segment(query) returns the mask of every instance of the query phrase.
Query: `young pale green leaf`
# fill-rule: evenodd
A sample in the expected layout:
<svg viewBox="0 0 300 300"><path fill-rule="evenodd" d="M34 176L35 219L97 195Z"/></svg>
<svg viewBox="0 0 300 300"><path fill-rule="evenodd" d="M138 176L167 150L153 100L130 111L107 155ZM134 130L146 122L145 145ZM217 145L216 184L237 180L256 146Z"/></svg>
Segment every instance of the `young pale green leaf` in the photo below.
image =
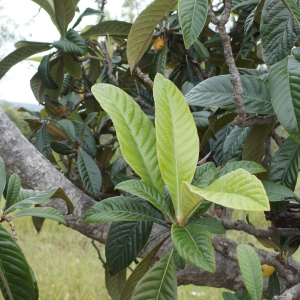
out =
<svg viewBox="0 0 300 300"><path fill-rule="evenodd" d="M65 201L68 209L68 214L70 214L74 211L74 207L71 201L67 195L65 193L63 189L59 188L54 188L44 191L24 190L20 190L18 196L13 205L9 206L6 205L6 209L3 213L7 214L15 210L16 209L20 209L30 207L30 206L40 204L44 202L50 198L59 198Z"/></svg>
<svg viewBox="0 0 300 300"><path fill-rule="evenodd" d="M115 187L115 189L119 189L130 193L148 201L154 206L162 212L165 216L169 218L169 220L173 220L167 203L163 196L160 194L156 188L152 186L141 180L128 180L123 182L122 182Z"/></svg>
<svg viewBox="0 0 300 300"><path fill-rule="evenodd" d="M294 140L300 143L300 114L298 109L299 105L299 98L300 88L297 79L300 74L300 63L297 59L292 56L289 56L274 65L270 68L269 77L269 85L271 100L277 117L281 124L286 130Z"/></svg>
<svg viewBox="0 0 300 300"><path fill-rule="evenodd" d="M200 231L198 225L189 225L184 227L175 225L172 225L171 234L174 245L179 255L185 260L191 264L204 270L211 273L214 273L216 269L215 261L214 250L212 246L210 236L207 231Z"/></svg>
<svg viewBox="0 0 300 300"><path fill-rule="evenodd" d="M165 242L166 238L164 238L161 242L156 245L143 259L136 267L130 275L122 291L122 293L120 299L125 300L131 300L131 297L135 287L140 279L145 275L153 261L158 251L164 242Z"/></svg>
<svg viewBox="0 0 300 300"><path fill-rule="evenodd" d="M285 186L272 182L266 181L262 181L262 185L263 184L266 191L268 197L270 202L277 201L283 201L280 199L287 197L297 197L297 195L291 190Z"/></svg>
<svg viewBox="0 0 300 300"><path fill-rule="evenodd" d="M242 169L250 173L250 174L254 174L259 173L266 172L266 169L261 165L257 163L251 161L247 161L241 160L243 161L239 161L231 162L227 163L221 170L217 172L214 178L214 180L215 180L229 173L238 169Z"/></svg>
<svg viewBox="0 0 300 300"><path fill-rule="evenodd" d="M253 211L268 210L270 209L269 202L264 188L261 182L256 177L241 169L237 169L237 170L229 173L216 180L204 190L190 185L186 184L191 193L195 193L200 196L210 201L230 208Z"/></svg>
<svg viewBox="0 0 300 300"><path fill-rule="evenodd" d="M244 282L247 290L250 296L251 300L259 300L262 298L263 284L263 280L260 261L258 256L254 249L251 246L244 244L238 245L237 250L237 255L239 264Z"/></svg>
<svg viewBox="0 0 300 300"><path fill-rule="evenodd" d="M100 223L105 222L128 221L153 221L163 223L165 222L158 218L157 218L152 212L142 205L140 201L120 196L110 198L102 201L96 204L90 209L87 212L84 217L84 223Z"/></svg>
<svg viewBox="0 0 300 300"><path fill-rule="evenodd" d="M21 210L15 214L11 216L12 219L25 216L33 216L47 219L51 219L60 223L66 225L66 222L62 214L57 210L53 208L49 207L34 207L32 208L26 208Z"/></svg>
<svg viewBox="0 0 300 300"><path fill-rule="evenodd" d="M300 28L300 10L295 1L293 0L282 0L282 1L288 9L296 22Z"/></svg>
<svg viewBox="0 0 300 300"><path fill-rule="evenodd" d="M30 268L22 251L18 245L13 239L9 233L0 225L0 274L1 272L0 279L4 285L7 289L6 295L8 296L7 300L8 299L35 300L35 292L33 279ZM8 295L12 296L9 299Z"/></svg>
<svg viewBox="0 0 300 300"><path fill-rule="evenodd" d="M284 1L271 0L267 0L262 11L261 24L260 26L261 38L263 49L263 58L265 63L271 65L285 58L289 54L295 43L300 32L298 25L294 22L291 15L288 10L282 2Z"/></svg>
<svg viewBox="0 0 300 300"><path fill-rule="evenodd" d="M109 269L108 268L107 264L105 267L105 282L107 291L110 296L112 300L119 300L121 299L120 296L123 288L126 282L126 268L118 273L116 274L111 274Z"/></svg>
<svg viewBox="0 0 300 300"><path fill-rule="evenodd" d="M100 192L102 185L102 177L99 168L93 159L81 148L78 149L77 161L77 165L79 172L81 178L84 185L84 186L91 195L96 195Z"/></svg>
<svg viewBox="0 0 300 300"><path fill-rule="evenodd" d="M207 16L208 4L208 0L178 0L178 14L184 40L185 46L187 49L191 47L200 34L205 24Z"/></svg>
<svg viewBox="0 0 300 300"><path fill-rule="evenodd" d="M138 283L133 292L131 300L149 300L168 299L177 300L177 286L176 267L175 263L173 259L173 251L172 251L165 254L142 278Z"/></svg>
<svg viewBox="0 0 300 300"><path fill-rule="evenodd" d="M89 28L88 30L81 33L81 35L85 37L92 36L107 36L107 34L111 37L115 37L115 36L123 38L127 38L128 35L132 25L133 24L121 21L111 20L113 21L109 21L101 22L98 24Z"/></svg>
<svg viewBox="0 0 300 300"><path fill-rule="evenodd" d="M15 204L21 187L21 182L20 177L16 174L14 174L10 176L7 189L6 197L6 201L5 206L3 210L5 210Z"/></svg>
<svg viewBox="0 0 300 300"><path fill-rule="evenodd" d="M5 166L4 162L0 156L0 196L1 198L6 185L6 173Z"/></svg>
<svg viewBox="0 0 300 300"><path fill-rule="evenodd" d="M193 180L192 181L192 185L193 185L200 188L205 188L210 184L216 173L216 167L214 163L212 162L208 162L196 168L196 169Z"/></svg>
<svg viewBox="0 0 300 300"><path fill-rule="evenodd" d="M170 11L177 2L177 0L155 0L145 9L139 15L132 26L128 36L127 53L128 61L131 71L134 67L137 62L138 62L145 52L151 42L153 32L156 26L168 11Z"/></svg>
<svg viewBox="0 0 300 300"><path fill-rule="evenodd" d="M298 176L298 170L300 154L300 145L294 141L295 140L290 137L285 140L285 141L282 145L277 151L272 158L269 168L268 173L268 179L269 181L283 185L287 187L293 191L295 188ZM293 120L290 121L293 122Z"/></svg>
<svg viewBox="0 0 300 300"><path fill-rule="evenodd" d="M274 296L276 296L280 295L280 283L278 277L277 272L275 272L269 277L268 288L267 300L272 300Z"/></svg>
<svg viewBox="0 0 300 300"><path fill-rule="evenodd" d="M182 181L191 182L195 172L199 151L199 140L196 127L190 110L182 94L172 82L164 78L161 74L157 74L154 81L154 95L156 111L155 126L156 124L157 155L160 168L163 179L170 192L175 211L176 217L180 222L183 216L181 196Z"/></svg>
<svg viewBox="0 0 300 300"><path fill-rule="evenodd" d="M221 224L221 223L213 219L205 218L199 218L189 223L191 224L199 226L201 229L201 230L205 230L211 233L218 234L224 234L226 231L222 225Z"/></svg>
<svg viewBox="0 0 300 300"><path fill-rule="evenodd" d="M111 85L105 84L97 84L92 87L92 91L102 107L110 116L116 129L118 140L120 144L121 151L125 159L134 170L147 183L155 187L162 196L163 194L163 188L164 184L160 172L157 159L156 150L156 143L155 130L149 118L144 114L140 108L132 99L132 98L120 89Z"/></svg>
<svg viewBox="0 0 300 300"><path fill-rule="evenodd" d="M72 20L75 14L76 6L74 2L69 0L53 0L54 6L54 10L58 26L59 26L62 38L64 38L67 30L68 25Z"/></svg>
<svg viewBox="0 0 300 300"><path fill-rule="evenodd" d="M22 47L19 48L12 52L7 56L1 60L0 65L0 79L2 78L11 67L18 63L34 54L48 50L52 48L49 43L46 43L42 44L35 44Z"/></svg>
<svg viewBox="0 0 300 300"><path fill-rule="evenodd" d="M219 107L233 112L237 111L232 98L234 90L230 80L230 75L223 75L221 76L216 76L203 81L197 85L186 95L186 99L189 105L204 107ZM243 87L243 98L245 107L247 113L272 114L273 110L268 91L268 87L265 81L250 75L244 75L240 77Z"/></svg>
<svg viewBox="0 0 300 300"><path fill-rule="evenodd" d="M84 55L87 51L87 47L85 41L75 30L71 29L66 33L65 39L61 39L52 43L53 46L58 49L64 52L75 54L80 56Z"/></svg>
<svg viewBox="0 0 300 300"><path fill-rule="evenodd" d="M105 254L109 271L113 271L115 274L126 268L130 265L146 244L150 235L152 227L152 222L138 221L140 222L113 222L110 228L106 242L105 247Z"/></svg>

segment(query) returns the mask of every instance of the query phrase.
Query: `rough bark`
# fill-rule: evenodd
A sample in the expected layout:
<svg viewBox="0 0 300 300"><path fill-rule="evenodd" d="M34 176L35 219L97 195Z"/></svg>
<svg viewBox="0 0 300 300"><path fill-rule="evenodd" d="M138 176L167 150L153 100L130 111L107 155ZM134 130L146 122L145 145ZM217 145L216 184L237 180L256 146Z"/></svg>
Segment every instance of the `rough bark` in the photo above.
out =
<svg viewBox="0 0 300 300"><path fill-rule="evenodd" d="M77 188L66 178L46 159L39 153L36 149L19 131L0 108L0 155L5 162L7 171L11 173L15 173L19 175L25 188L43 190L59 186L63 188L72 201L75 207L73 215L66 215L67 212L65 204L61 199L53 199L47 202L47 206L51 206L57 208L65 215L67 226L101 243L105 243L109 227L108 223L100 224L84 224L82 221L84 215L87 210L96 203L94 200ZM188 264L185 269L178 271L178 285L184 285L190 284L217 287L224 287L234 291L240 290L244 288L243 282L235 256L236 243L227 239L214 239L213 243L216 247L216 259L217 271L212 275ZM258 253L262 262L271 261L275 255L259 249ZM298 276L300 266L290 258L289 263L293 266ZM158 225L154 225L154 233L157 232L162 228ZM170 241L163 246L165 252L170 246ZM227 245L225 248L221 246Z"/></svg>

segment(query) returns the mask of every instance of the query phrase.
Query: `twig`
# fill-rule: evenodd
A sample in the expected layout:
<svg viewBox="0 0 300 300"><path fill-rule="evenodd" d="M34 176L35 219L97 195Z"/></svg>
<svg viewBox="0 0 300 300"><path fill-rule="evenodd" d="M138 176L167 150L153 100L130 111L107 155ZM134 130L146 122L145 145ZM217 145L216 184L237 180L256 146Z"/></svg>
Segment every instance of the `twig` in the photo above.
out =
<svg viewBox="0 0 300 300"><path fill-rule="evenodd" d="M135 98L133 98L135 102L136 102L142 107L146 107L152 110L154 110L154 107L153 107L149 104L142 100L141 96L140 95L140 91L136 80L134 80L137 92L137 97Z"/></svg>
<svg viewBox="0 0 300 300"><path fill-rule="evenodd" d="M295 299L298 295L299 297L300 291L300 283L285 291L282 295L278 296L275 296L271 299L274 300L290 300Z"/></svg>
<svg viewBox="0 0 300 300"><path fill-rule="evenodd" d="M91 241L93 242L91 242L93 246L96 250L98 255L98 257L101 262L104 268L106 264L106 263L103 259L101 255L100 251L96 245L94 240Z"/></svg>
<svg viewBox="0 0 300 300"><path fill-rule="evenodd" d="M262 162L262 166L266 169L268 169L270 163L272 158L271 149L271 135L270 135L266 138L265 143L265 154L264 158Z"/></svg>
<svg viewBox="0 0 300 300"><path fill-rule="evenodd" d="M102 58L97 56L86 56L82 58L79 58L77 57L76 61L81 62L83 62L89 59L95 60L102 61L106 62L106 58Z"/></svg>
<svg viewBox="0 0 300 300"><path fill-rule="evenodd" d="M11 218L5 215L2 215L1 218L0 222L4 222L3 221L9 222L8 223L12 232L13 237L16 242L17 240L17 233L15 227Z"/></svg>
<svg viewBox="0 0 300 300"><path fill-rule="evenodd" d="M289 196L281 198L281 201L294 200L296 200L299 204L300 202L300 198L299 198L295 196Z"/></svg>
<svg viewBox="0 0 300 300"><path fill-rule="evenodd" d="M276 142L277 146L281 147L281 146L285 140L284 138L280 136L276 133L275 129L272 129L271 134L271 136L275 142Z"/></svg>
<svg viewBox="0 0 300 300"><path fill-rule="evenodd" d="M153 82L149 77L148 75L143 73L137 65L134 68L132 73L137 75L142 81L148 84L149 84L150 87L153 88Z"/></svg>
<svg viewBox="0 0 300 300"><path fill-rule="evenodd" d="M225 0L225 5L224 12L221 18L219 20L215 15L211 3L209 3L208 10L208 15L210 18L212 23L217 26L219 33L221 39L223 44L224 50L224 56L227 64L229 68L230 78L231 76L231 82L234 88L233 99L236 109L238 115L235 119L235 124L239 126L244 126L246 118L246 112L242 96L243 92L243 89L239 72L238 72L233 55L232 50L230 43L230 38L226 31L225 25L229 20L232 3L232 0Z"/></svg>
<svg viewBox="0 0 300 300"><path fill-rule="evenodd" d="M212 243L213 246L216 252L220 254L226 258L234 262L237 262L237 257L235 253L231 251L228 244L223 242L223 241L218 242L213 240Z"/></svg>

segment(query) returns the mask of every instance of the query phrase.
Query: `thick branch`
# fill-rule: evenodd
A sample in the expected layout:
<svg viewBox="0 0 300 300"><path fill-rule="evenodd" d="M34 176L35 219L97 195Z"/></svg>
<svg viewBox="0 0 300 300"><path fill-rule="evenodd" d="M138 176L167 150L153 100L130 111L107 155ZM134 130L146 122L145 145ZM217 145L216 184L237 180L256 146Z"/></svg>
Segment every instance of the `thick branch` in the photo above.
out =
<svg viewBox="0 0 300 300"><path fill-rule="evenodd" d="M275 296L274 295L273 300L288 300L299 299L300 291L300 284L297 284L290 289L285 292L280 296Z"/></svg>

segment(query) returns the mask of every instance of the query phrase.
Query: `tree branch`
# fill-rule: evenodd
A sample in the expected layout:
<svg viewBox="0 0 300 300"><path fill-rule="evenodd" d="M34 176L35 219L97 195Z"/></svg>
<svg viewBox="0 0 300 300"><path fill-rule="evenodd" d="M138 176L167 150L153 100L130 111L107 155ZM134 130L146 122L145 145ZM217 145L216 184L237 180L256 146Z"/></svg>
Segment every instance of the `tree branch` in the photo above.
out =
<svg viewBox="0 0 300 300"><path fill-rule="evenodd" d="M134 68L132 73L137 75L142 81L148 84L149 84L150 87L153 88L153 82L149 77L148 75L143 73L140 68L136 65Z"/></svg>
<svg viewBox="0 0 300 300"><path fill-rule="evenodd" d="M300 284L297 284L290 289L285 292L280 296L274 296L272 300L290 300L298 298L300 293Z"/></svg>

